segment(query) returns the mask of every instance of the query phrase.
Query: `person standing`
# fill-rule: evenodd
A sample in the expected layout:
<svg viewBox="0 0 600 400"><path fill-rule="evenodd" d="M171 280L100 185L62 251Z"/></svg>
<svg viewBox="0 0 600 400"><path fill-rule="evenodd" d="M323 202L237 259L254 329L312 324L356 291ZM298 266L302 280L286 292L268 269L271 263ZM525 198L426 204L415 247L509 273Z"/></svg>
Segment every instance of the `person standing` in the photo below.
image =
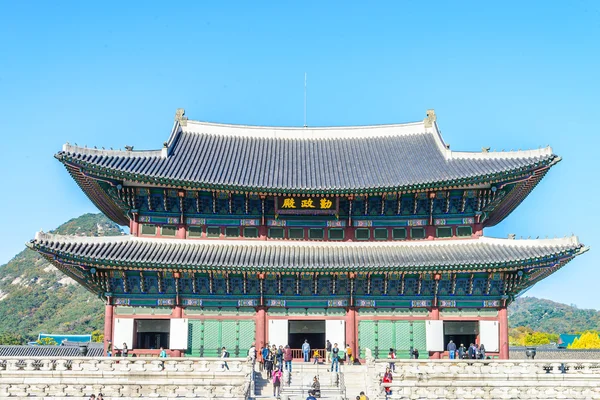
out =
<svg viewBox="0 0 600 400"><path fill-rule="evenodd" d="M111 357L113 352L113 348L112 341L109 339L107 342L106 352L107 356L107 357Z"/></svg>
<svg viewBox="0 0 600 400"><path fill-rule="evenodd" d="M486 353L485 347L483 343L481 343L479 347L479 351L480 359L485 359L486 356L485 351Z"/></svg>
<svg viewBox="0 0 600 400"><path fill-rule="evenodd" d="M382 379L382 383L384 384L385 391L387 396L391 394L391 388L390 390L389 384L391 384L393 380L392 372L391 372L390 368L386 368L386 371Z"/></svg>
<svg viewBox="0 0 600 400"><path fill-rule="evenodd" d="M396 359L396 355L394 349L392 348L390 348L390 350L388 354L388 359L390 359L389 368L391 371L395 372L395 364L394 360Z"/></svg>
<svg viewBox="0 0 600 400"><path fill-rule="evenodd" d="M128 348L126 343L123 343L123 346L121 350L121 356L124 357L128 357Z"/></svg>
<svg viewBox="0 0 600 400"><path fill-rule="evenodd" d="M465 357L465 355L466 349L462 343L461 343L459 348L458 349L458 358L460 359L464 359Z"/></svg>
<svg viewBox="0 0 600 400"><path fill-rule="evenodd" d="M284 350L282 345L281 344L277 350L277 361L280 369L283 369L283 366Z"/></svg>
<svg viewBox="0 0 600 400"><path fill-rule="evenodd" d="M419 354L418 349L414 348L413 353L413 355L414 359L418 359L419 358Z"/></svg>
<svg viewBox="0 0 600 400"><path fill-rule="evenodd" d="M267 342L263 348L262 348L260 353L262 361L262 365L265 370L266 368L266 364L267 356L270 351L269 345Z"/></svg>
<svg viewBox="0 0 600 400"><path fill-rule="evenodd" d="M284 351L283 358L284 356L285 365L285 369L289 371L291 374L292 370L292 361L293 357L292 355L292 351L289 345L287 345Z"/></svg>
<svg viewBox="0 0 600 400"><path fill-rule="evenodd" d="M302 346L302 350L304 359L304 362L309 362L310 356L310 346L307 341L306 338Z"/></svg>
<svg viewBox="0 0 600 400"><path fill-rule="evenodd" d="M334 371L334 367L335 365L335 372L338 372L339 368L339 350L338 345L339 344L335 343L333 349L332 347L331 358L332 361L331 366L331 372L333 372Z"/></svg>
<svg viewBox="0 0 600 400"><path fill-rule="evenodd" d="M451 340L450 340L447 346L447 350L449 354L449 359L455 359L456 349L456 344Z"/></svg>
<svg viewBox="0 0 600 400"><path fill-rule="evenodd" d="M227 362L227 358L229 358L229 353L226 349L226 347L222 347L221 356L221 358L223 361L222 367L227 369L228 371L229 369Z"/></svg>
<svg viewBox="0 0 600 400"><path fill-rule="evenodd" d="M468 350L468 358L471 359L476 359L477 353L477 349L474 343L471 343Z"/></svg>
<svg viewBox="0 0 600 400"><path fill-rule="evenodd" d="M314 359L313 364L318 364L319 360L319 350L315 349L313 353L313 357Z"/></svg>
<svg viewBox="0 0 600 400"><path fill-rule="evenodd" d="M352 349L349 344L347 344L345 350L346 361L348 365L351 365L353 362Z"/></svg>
<svg viewBox="0 0 600 400"><path fill-rule="evenodd" d="M326 342L326 361L325 359L326 365L328 365L331 359L332 344L331 343L328 339Z"/></svg>
<svg viewBox="0 0 600 400"><path fill-rule="evenodd" d="M273 371L272 375L273 391L273 396L275 397L279 397L282 378L282 373L281 369L276 369L278 370Z"/></svg>
<svg viewBox="0 0 600 400"><path fill-rule="evenodd" d="M257 353L255 343L252 343L252 344L249 350L248 351L248 356L254 366L256 359L256 357Z"/></svg>
<svg viewBox="0 0 600 400"><path fill-rule="evenodd" d="M274 353L268 349L267 350L266 354L264 357L265 369L267 373L267 378L271 376L274 366Z"/></svg>

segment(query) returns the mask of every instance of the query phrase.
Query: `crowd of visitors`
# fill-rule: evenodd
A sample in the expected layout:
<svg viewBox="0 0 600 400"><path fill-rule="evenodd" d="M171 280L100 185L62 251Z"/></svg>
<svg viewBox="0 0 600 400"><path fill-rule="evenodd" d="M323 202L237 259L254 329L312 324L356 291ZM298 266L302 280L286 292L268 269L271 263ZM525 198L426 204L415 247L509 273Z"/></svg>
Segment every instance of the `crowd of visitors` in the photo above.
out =
<svg viewBox="0 0 600 400"><path fill-rule="evenodd" d="M486 350L484 344L477 345L472 342L467 349L462 342L458 348L451 339L447 346L447 350L449 355L449 359L486 359Z"/></svg>

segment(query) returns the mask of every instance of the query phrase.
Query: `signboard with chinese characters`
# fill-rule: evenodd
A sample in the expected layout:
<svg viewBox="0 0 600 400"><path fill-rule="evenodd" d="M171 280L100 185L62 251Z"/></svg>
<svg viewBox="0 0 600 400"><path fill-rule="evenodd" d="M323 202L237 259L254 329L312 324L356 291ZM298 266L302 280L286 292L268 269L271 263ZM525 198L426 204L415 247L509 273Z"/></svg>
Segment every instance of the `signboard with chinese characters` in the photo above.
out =
<svg viewBox="0 0 600 400"><path fill-rule="evenodd" d="M276 212L280 214L338 214L338 199L334 197L303 197L281 196L276 198Z"/></svg>

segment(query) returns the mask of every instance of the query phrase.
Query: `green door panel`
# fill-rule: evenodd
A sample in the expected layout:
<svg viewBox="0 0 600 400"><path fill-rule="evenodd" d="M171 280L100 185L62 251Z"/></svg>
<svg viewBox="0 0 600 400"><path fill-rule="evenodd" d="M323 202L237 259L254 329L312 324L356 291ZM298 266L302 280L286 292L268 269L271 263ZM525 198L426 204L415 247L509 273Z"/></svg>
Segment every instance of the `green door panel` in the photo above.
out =
<svg viewBox="0 0 600 400"><path fill-rule="evenodd" d="M205 320L204 323L204 349L203 356L208 357L218 357L222 341L221 340L221 321Z"/></svg>
<svg viewBox="0 0 600 400"><path fill-rule="evenodd" d="M426 350L426 332L425 321L412 321L412 331L413 347L419 351L419 353L426 356L422 358L426 358L427 351Z"/></svg>
<svg viewBox="0 0 600 400"><path fill-rule="evenodd" d="M240 320L239 323L239 356L243 357L247 355L248 350L255 341L255 322L252 320Z"/></svg>
<svg viewBox="0 0 600 400"><path fill-rule="evenodd" d="M395 326L394 321L387 321L383 320L377 322L377 345L378 351L375 356L378 358L386 358L389 353L389 348L395 348Z"/></svg>
<svg viewBox="0 0 600 400"><path fill-rule="evenodd" d="M358 335L360 358L365 358L365 349L368 348L372 351L374 356L375 347L377 346L376 337L376 328L375 321L359 321Z"/></svg>

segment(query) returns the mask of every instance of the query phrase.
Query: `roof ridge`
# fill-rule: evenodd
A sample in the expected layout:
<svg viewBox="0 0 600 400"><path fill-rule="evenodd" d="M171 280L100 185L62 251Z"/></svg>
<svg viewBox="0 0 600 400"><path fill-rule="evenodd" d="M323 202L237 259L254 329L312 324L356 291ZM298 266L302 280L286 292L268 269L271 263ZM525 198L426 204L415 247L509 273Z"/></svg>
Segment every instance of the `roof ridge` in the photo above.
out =
<svg viewBox="0 0 600 400"><path fill-rule="evenodd" d="M497 159L520 158L531 158L549 156L554 155L552 148L549 146L537 149L533 149L512 151L492 151L494 152L484 151L479 152L473 151L452 151L448 150L448 159Z"/></svg>
<svg viewBox="0 0 600 400"><path fill-rule="evenodd" d="M64 144L63 143L62 152L67 153L75 153L89 155L112 156L121 156L126 155L132 157L150 157L154 156L156 157L163 156L164 152L161 150L118 150L108 149L110 150L103 149L91 148L74 145L72 145L68 142Z"/></svg>

